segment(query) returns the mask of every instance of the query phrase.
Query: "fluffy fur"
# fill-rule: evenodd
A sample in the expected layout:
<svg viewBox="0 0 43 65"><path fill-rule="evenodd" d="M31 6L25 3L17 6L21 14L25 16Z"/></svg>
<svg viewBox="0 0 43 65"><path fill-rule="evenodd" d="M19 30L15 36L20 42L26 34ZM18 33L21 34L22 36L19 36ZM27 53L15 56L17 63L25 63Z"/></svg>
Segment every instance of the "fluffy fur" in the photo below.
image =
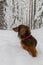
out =
<svg viewBox="0 0 43 65"><path fill-rule="evenodd" d="M17 32L18 32L18 35L21 41L21 45L23 49L28 50L26 51L30 52L30 54L34 57L38 56L37 55L37 51L36 48L37 44L37 40L31 35L31 32L29 27L25 25L20 25L17 27L12 29Z"/></svg>

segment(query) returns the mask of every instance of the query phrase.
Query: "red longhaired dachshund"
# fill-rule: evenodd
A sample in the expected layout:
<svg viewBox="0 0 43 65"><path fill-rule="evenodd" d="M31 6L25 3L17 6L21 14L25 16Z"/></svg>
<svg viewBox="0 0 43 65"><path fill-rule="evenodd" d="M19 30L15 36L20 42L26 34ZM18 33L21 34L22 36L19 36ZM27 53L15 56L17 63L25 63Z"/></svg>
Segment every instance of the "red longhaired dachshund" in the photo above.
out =
<svg viewBox="0 0 43 65"><path fill-rule="evenodd" d="M23 49L28 50L26 51L30 52L30 54L34 57L38 56L37 55L37 51L36 48L37 44L37 40L31 35L31 32L29 27L25 25L20 25L17 27L12 29L17 32L18 32L18 35L21 41L21 45Z"/></svg>

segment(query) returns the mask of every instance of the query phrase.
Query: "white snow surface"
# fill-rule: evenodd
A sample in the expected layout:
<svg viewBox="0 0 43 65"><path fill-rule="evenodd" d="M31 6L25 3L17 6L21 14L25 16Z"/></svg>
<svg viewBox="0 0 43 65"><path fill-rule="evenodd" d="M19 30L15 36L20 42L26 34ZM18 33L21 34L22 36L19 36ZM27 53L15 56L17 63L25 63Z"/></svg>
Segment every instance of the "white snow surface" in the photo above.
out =
<svg viewBox="0 0 43 65"><path fill-rule="evenodd" d="M34 30L31 31L33 36L37 39L37 49L38 53L37 57L32 57L27 51L23 50L21 46L20 41L16 32L7 30L0 30L0 65L43 65L43 28Z"/></svg>

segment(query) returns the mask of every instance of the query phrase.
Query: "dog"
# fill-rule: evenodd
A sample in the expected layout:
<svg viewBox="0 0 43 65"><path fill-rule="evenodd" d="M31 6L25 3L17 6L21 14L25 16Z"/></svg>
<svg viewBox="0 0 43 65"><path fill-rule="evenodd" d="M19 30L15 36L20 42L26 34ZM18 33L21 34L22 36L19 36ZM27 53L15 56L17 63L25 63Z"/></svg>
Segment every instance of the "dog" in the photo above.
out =
<svg viewBox="0 0 43 65"><path fill-rule="evenodd" d="M38 56L37 55L37 51L36 48L37 44L37 40L31 35L30 27L29 27L25 25L19 25L19 26L12 29L16 32L18 32L18 35L21 41L21 45L23 49L28 50L26 51L30 52L30 54L34 57Z"/></svg>

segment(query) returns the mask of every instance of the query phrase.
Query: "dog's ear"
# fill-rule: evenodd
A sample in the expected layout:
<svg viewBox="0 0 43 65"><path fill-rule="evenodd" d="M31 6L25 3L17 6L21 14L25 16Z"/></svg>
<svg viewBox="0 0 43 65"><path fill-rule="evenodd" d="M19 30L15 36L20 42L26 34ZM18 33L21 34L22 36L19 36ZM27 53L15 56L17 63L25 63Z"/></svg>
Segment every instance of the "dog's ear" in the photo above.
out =
<svg viewBox="0 0 43 65"><path fill-rule="evenodd" d="M27 28L26 26L27 30L31 31L30 30L30 27L27 26Z"/></svg>
<svg viewBox="0 0 43 65"><path fill-rule="evenodd" d="M28 32L31 33L30 27L27 27Z"/></svg>
<svg viewBox="0 0 43 65"><path fill-rule="evenodd" d="M12 29L16 32L18 32L18 27Z"/></svg>

